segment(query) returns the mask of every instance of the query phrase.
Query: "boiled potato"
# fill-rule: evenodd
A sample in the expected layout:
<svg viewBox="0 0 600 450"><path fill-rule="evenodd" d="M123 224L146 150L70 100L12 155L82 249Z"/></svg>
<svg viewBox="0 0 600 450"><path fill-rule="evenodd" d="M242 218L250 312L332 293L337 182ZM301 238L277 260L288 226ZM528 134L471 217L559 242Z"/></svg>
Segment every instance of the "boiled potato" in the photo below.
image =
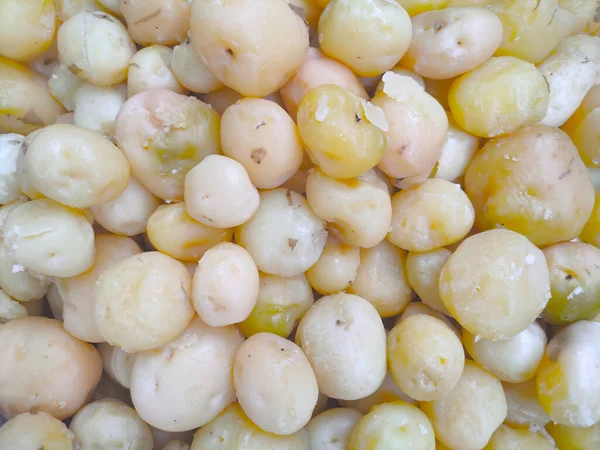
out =
<svg viewBox="0 0 600 450"><path fill-rule="evenodd" d="M4 292L5 291L0 290L0 325L21 317L25 317L29 316L28 311L24 305L13 299Z"/></svg>
<svg viewBox="0 0 600 450"><path fill-rule="evenodd" d="M591 244L599 248L600 248L600 191L596 191L594 207L590 216L588 220L584 226L580 236L583 241Z"/></svg>
<svg viewBox="0 0 600 450"><path fill-rule="evenodd" d="M600 55L600 36L593 36L585 34L575 34L561 41L555 49L555 53L581 53L591 60L596 67L597 71L597 82L600 81Z"/></svg>
<svg viewBox="0 0 600 450"><path fill-rule="evenodd" d="M505 393L507 402L507 416L504 423L513 428L526 428L537 427L541 429L549 423L550 419L539 402L537 395L536 382L535 378L523 383L516 384L512 383L503 383Z"/></svg>
<svg viewBox="0 0 600 450"><path fill-rule="evenodd" d="M406 10L412 16L433 10L444 9L448 5L449 1L447 0L397 0Z"/></svg>
<svg viewBox="0 0 600 450"><path fill-rule="evenodd" d="M24 150L22 146L25 138L21 135L10 133L0 135L0 205L5 205L17 200L23 195L21 191L19 175L17 168L18 161L23 157Z"/></svg>
<svg viewBox="0 0 600 450"><path fill-rule="evenodd" d="M182 44L174 47L170 60L170 67L177 81L187 89L196 93L211 93L224 87L223 83L214 75L200 57L191 43L186 41Z"/></svg>
<svg viewBox="0 0 600 450"><path fill-rule="evenodd" d="M308 434L311 448L326 450L346 450L348 441L350 434L362 416L360 412L350 408L334 408L317 415L313 417L306 427Z"/></svg>
<svg viewBox="0 0 600 450"><path fill-rule="evenodd" d="M50 282L49 278L38 273L30 271L23 266L16 263L12 258L8 256L6 249L0 245L0 285L6 294L18 301L23 302L29 302L41 299L48 291Z"/></svg>
<svg viewBox="0 0 600 450"><path fill-rule="evenodd" d="M131 374L134 362L135 362L135 354L131 354L126 352L119 347L113 346L105 342L98 345L98 349L102 358L104 371L115 381L125 388L129 389L131 384Z"/></svg>
<svg viewBox="0 0 600 450"><path fill-rule="evenodd" d="M98 86L88 83L83 83L75 92L73 98L74 106L73 123L78 126L82 127L100 134L113 141L116 133L116 118L120 109L126 100L126 88L124 84L111 87L104 87Z"/></svg>
<svg viewBox="0 0 600 450"><path fill-rule="evenodd" d="M143 46L155 44L171 45L182 42L186 39L189 27L191 3L186 0L118 0L120 13L126 21L128 32L135 42Z"/></svg>
<svg viewBox="0 0 600 450"><path fill-rule="evenodd" d="M480 147L480 139L471 135L458 127L454 121L449 116L449 125L442 151L440 156L431 174L432 178L441 178L452 182L456 182L464 176L471 160Z"/></svg>
<svg viewBox="0 0 600 450"><path fill-rule="evenodd" d="M593 426L585 428L571 427L553 423L549 423L546 427L547 432L553 439L556 444L560 449L569 450L583 450L595 448L600 444L600 423Z"/></svg>
<svg viewBox="0 0 600 450"><path fill-rule="evenodd" d="M452 252L444 248L440 248L425 252L408 252L406 259L406 272L409 285L412 287L422 302L435 310L445 314L450 315L448 310L442 301L439 294L439 277L444 266L452 254Z"/></svg>
<svg viewBox="0 0 600 450"><path fill-rule="evenodd" d="M67 66L63 64L59 64L53 71L47 83L49 92L54 99L58 100L67 111L75 111L75 95L79 88L85 84L85 81L71 72ZM62 118L63 121L65 116L60 116L52 123L58 123L58 119Z"/></svg>
<svg viewBox="0 0 600 450"><path fill-rule="evenodd" d="M501 425L494 433L488 443L483 450L505 450L509 449L530 450L553 450L557 448L542 434L534 430L517 429L513 429L505 425Z"/></svg>
<svg viewBox="0 0 600 450"><path fill-rule="evenodd" d="M75 447L73 440L73 435L64 423L45 412L39 412L35 412L19 414L3 425L0 431L0 448L13 449L40 449L38 448L57 450L73 450Z"/></svg>
<svg viewBox="0 0 600 450"><path fill-rule="evenodd" d="M127 79L127 93L129 97L141 92L154 89L166 89L181 94L187 93L185 88L179 84L171 68L171 62L173 50L169 47L158 45L153 45L140 50L132 57Z"/></svg>

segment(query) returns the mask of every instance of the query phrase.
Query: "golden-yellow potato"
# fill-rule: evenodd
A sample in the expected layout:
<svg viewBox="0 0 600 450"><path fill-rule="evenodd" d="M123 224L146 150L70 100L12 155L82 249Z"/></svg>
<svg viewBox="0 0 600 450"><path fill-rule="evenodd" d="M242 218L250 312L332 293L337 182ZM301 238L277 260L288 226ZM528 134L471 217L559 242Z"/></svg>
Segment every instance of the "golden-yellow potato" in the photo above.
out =
<svg viewBox="0 0 600 450"><path fill-rule="evenodd" d="M553 439L557 446L562 450L584 450L596 448L600 445L600 423L590 427L583 428L570 427L550 422L545 426L548 433Z"/></svg>
<svg viewBox="0 0 600 450"><path fill-rule="evenodd" d="M523 383L516 384L512 383L503 383L508 409L507 416L504 423L513 428L528 428L537 427L542 430L551 420L539 402L537 395L536 382L535 378Z"/></svg>
<svg viewBox="0 0 600 450"><path fill-rule="evenodd" d="M190 19L191 2L187 0L119 0L119 10L127 24L128 32L135 42L143 46L154 44L171 45L183 42L187 38Z"/></svg>
<svg viewBox="0 0 600 450"><path fill-rule="evenodd" d="M481 338L492 340L507 339L515 336L528 327L538 316L546 305L550 296L550 277L544 254L523 236L508 230L493 230L477 234L466 239L450 257L441 272L439 291L441 299L452 315L470 333Z"/></svg>
<svg viewBox="0 0 600 450"><path fill-rule="evenodd" d="M216 91L224 87L223 83L214 75L200 57L191 43L187 41L182 44L175 47L170 58L170 67L174 75L179 83L189 90L196 93L208 93Z"/></svg>
<svg viewBox="0 0 600 450"><path fill-rule="evenodd" d="M556 448L544 435L535 430L518 429L516 430L502 424L494 433L488 443L483 450L555 450Z"/></svg>
<svg viewBox="0 0 600 450"><path fill-rule="evenodd" d="M545 246L562 241L568 241L579 236L594 207L593 186L583 163L577 154L577 150L566 134L559 129L540 125L519 130L511 135L489 141L482 150L475 155L465 175L465 189L475 208L475 225L478 229L505 228L521 233L536 245Z"/></svg>
<svg viewBox="0 0 600 450"><path fill-rule="evenodd" d="M102 362L98 351L91 345L78 340L66 332L59 321L40 317L24 317L10 322L0 327L0 412L9 419L23 412L38 411L47 412L61 420L71 416L88 401L91 393L98 383L102 373Z"/></svg>
<svg viewBox="0 0 600 450"><path fill-rule="evenodd" d="M350 408L333 408L317 415L312 418L306 427L309 437L311 448L326 450L346 450L350 433L362 416L360 412Z"/></svg>
<svg viewBox="0 0 600 450"><path fill-rule="evenodd" d="M545 117L549 102L549 88L543 74L532 64L517 58L505 56L491 58L475 69L459 77L453 82L448 95L449 105L454 118L461 128L473 135L486 138L513 132L519 128L537 123Z"/></svg>
<svg viewBox="0 0 600 450"><path fill-rule="evenodd" d="M327 242L323 251L316 263L306 271L306 277L312 288L322 295L330 295L344 290L350 286L356 278L358 269L360 262L360 249L343 243L330 234L327 239Z"/></svg>
<svg viewBox="0 0 600 450"><path fill-rule="evenodd" d="M34 412L19 414L2 426L0 430L0 448L25 450L34 449L63 450L72 450L75 448L73 440L73 435L64 423L45 412Z"/></svg>

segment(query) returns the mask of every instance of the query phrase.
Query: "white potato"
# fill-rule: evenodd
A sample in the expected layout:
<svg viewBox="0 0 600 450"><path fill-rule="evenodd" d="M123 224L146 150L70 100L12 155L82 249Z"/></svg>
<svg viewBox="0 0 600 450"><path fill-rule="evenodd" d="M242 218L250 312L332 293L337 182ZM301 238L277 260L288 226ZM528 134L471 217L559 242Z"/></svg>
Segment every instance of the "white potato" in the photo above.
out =
<svg viewBox="0 0 600 450"><path fill-rule="evenodd" d="M153 89L166 89L183 95L187 91L181 86L171 68L171 63L173 51L171 48L160 45L154 45L140 49L134 56L131 61L127 79L127 91L129 98L141 92Z"/></svg>
<svg viewBox="0 0 600 450"><path fill-rule="evenodd" d="M79 88L85 83L83 79L74 75L72 71L64 64L61 64L56 67L48 80L48 88L51 95L57 100L69 111L75 111L75 94Z"/></svg>
<svg viewBox="0 0 600 450"><path fill-rule="evenodd" d="M73 120L74 124L98 133L113 140L116 133L116 118L120 109L126 100L127 96L125 85L120 85L109 87L96 86L89 83L85 83L77 89L73 98L75 106Z"/></svg>
<svg viewBox="0 0 600 450"><path fill-rule="evenodd" d="M555 48L553 53L559 54L562 53L581 53L591 60L597 71L596 83L600 82L600 36L593 36L585 34L575 34L577 35L570 36L560 42Z"/></svg>
<svg viewBox="0 0 600 450"><path fill-rule="evenodd" d="M309 437L311 448L323 450L346 450L349 437L352 430L356 425L362 416L362 414L356 410L349 408L333 408L318 415L312 418L306 427Z"/></svg>
<svg viewBox="0 0 600 450"><path fill-rule="evenodd" d="M447 315L451 315L442 301L439 294L439 278L442 270L445 264L450 257L452 252L444 248L439 248L426 252L408 252L406 259L406 271L409 284L416 293L422 302L435 310Z"/></svg>
<svg viewBox="0 0 600 450"><path fill-rule="evenodd" d="M0 245L0 287L11 297L18 301L25 302L31 302L41 299L48 291L50 282L49 278L40 274L30 271L21 265L14 262L12 258L8 256L7 252L4 246Z"/></svg>
<svg viewBox="0 0 600 450"><path fill-rule="evenodd" d="M126 352L119 347L113 346L105 342L99 344L98 349L102 358L104 371L115 381L125 388L129 389L131 384L131 374L135 360L135 354L131 354Z"/></svg>
<svg viewBox="0 0 600 450"><path fill-rule="evenodd" d="M129 34L139 44L143 46L154 44L172 45L183 42L187 36L190 18L190 8L191 2L187 0L118 0L120 12L127 24Z"/></svg>
<svg viewBox="0 0 600 450"><path fill-rule="evenodd" d="M22 195L18 171L17 164L22 155L23 151L22 144L25 138L21 135L9 133L10 134L0 134L0 205L4 205L19 199Z"/></svg>
<svg viewBox="0 0 600 450"><path fill-rule="evenodd" d="M461 178L465 173L470 162L474 155L479 149L480 139L459 128L453 120L449 118L449 125L441 154L431 174L433 178L439 178L454 182Z"/></svg>
<svg viewBox="0 0 600 450"><path fill-rule="evenodd" d="M45 412L34 412L21 414L15 417L3 425L0 429L0 448L26 450L44 448L60 450L74 450L73 435L64 423Z"/></svg>

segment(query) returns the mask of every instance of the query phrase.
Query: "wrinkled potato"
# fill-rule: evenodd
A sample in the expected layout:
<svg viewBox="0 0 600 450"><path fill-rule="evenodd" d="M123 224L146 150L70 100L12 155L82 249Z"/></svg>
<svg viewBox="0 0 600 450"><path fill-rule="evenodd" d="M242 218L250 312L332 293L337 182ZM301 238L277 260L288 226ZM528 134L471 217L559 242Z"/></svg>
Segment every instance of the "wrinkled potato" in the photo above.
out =
<svg viewBox="0 0 600 450"><path fill-rule="evenodd" d="M173 49L160 45L153 45L140 50L132 57L128 73L127 82L127 93L129 98L140 92L155 89L166 89L181 94L186 93L185 87L181 86L171 68Z"/></svg>
<svg viewBox="0 0 600 450"><path fill-rule="evenodd" d="M308 434L311 448L326 450L346 450L349 437L353 429L363 415L359 412L350 408L334 408L314 416L306 426Z"/></svg>
<svg viewBox="0 0 600 450"><path fill-rule="evenodd" d="M144 47L152 44L173 45L185 41L189 29L191 3L187 0L118 0L120 13L126 21L129 34L134 41Z"/></svg>
<svg viewBox="0 0 600 450"><path fill-rule="evenodd" d="M61 420L71 416L88 401L102 374L102 362L98 351L91 345L78 340L66 332L59 321L40 317L24 317L10 322L0 327L0 413L10 419L21 413L43 411L51 414Z"/></svg>
<svg viewBox="0 0 600 450"><path fill-rule="evenodd" d="M19 414L2 426L0 430L0 448L13 449L35 449L72 450L75 448L73 440L73 435L64 423L45 412L37 411L36 412Z"/></svg>

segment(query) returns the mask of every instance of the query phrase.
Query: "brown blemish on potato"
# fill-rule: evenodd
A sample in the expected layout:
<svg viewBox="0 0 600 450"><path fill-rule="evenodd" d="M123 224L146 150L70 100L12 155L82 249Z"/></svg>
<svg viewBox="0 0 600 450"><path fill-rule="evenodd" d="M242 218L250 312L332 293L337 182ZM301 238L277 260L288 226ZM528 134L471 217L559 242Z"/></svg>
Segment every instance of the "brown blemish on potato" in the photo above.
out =
<svg viewBox="0 0 600 450"><path fill-rule="evenodd" d="M443 22L436 22L434 25L434 30L436 33L438 32L445 27L445 23Z"/></svg>
<svg viewBox="0 0 600 450"><path fill-rule="evenodd" d="M161 14L162 10L161 8L158 9L152 13L133 23L136 25L138 24L147 22L155 18Z"/></svg>
<svg viewBox="0 0 600 450"><path fill-rule="evenodd" d="M267 152L265 148L261 147L260 147L253 150L252 150L251 154L251 158L255 163L260 165L264 157L266 156Z"/></svg>
<svg viewBox="0 0 600 450"><path fill-rule="evenodd" d="M82 72L82 71L77 65L73 64L72 64L68 66L69 71L75 75Z"/></svg>
<svg viewBox="0 0 600 450"><path fill-rule="evenodd" d="M23 119L26 124L43 126L45 124L41 117L34 111L30 109L25 115Z"/></svg>
<svg viewBox="0 0 600 450"><path fill-rule="evenodd" d="M294 250L298 242L298 240L297 239L293 239L289 238L288 241L288 245L292 251Z"/></svg>
<svg viewBox="0 0 600 450"><path fill-rule="evenodd" d="M287 190L286 192L286 196L288 204L288 206L292 207L294 205L290 190Z"/></svg>

